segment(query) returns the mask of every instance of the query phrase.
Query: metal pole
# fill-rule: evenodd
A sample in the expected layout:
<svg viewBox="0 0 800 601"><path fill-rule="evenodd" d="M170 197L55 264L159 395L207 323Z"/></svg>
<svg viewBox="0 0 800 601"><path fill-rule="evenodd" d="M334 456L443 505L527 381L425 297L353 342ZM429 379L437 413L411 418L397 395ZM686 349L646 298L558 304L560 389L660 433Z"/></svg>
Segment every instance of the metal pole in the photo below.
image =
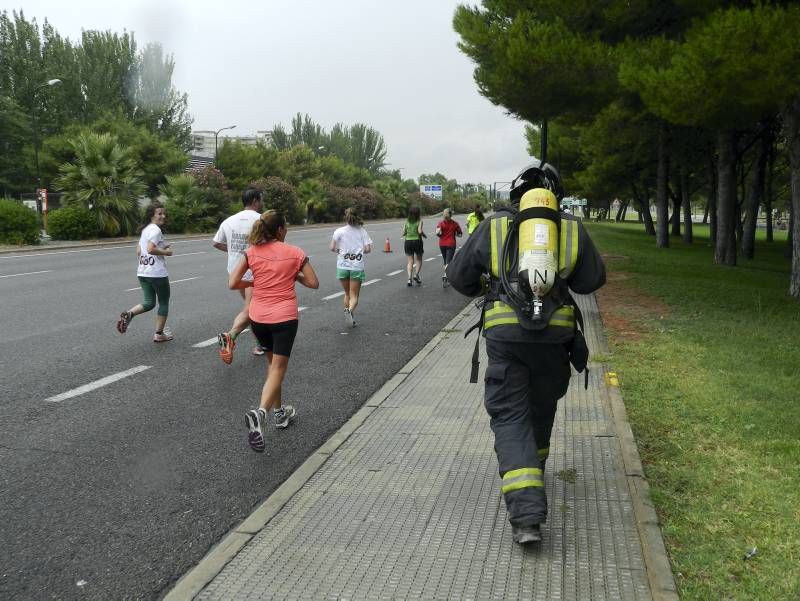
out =
<svg viewBox="0 0 800 601"><path fill-rule="evenodd" d="M546 162L547 158L548 132L548 123L546 119L542 121L541 130L541 140L540 138L541 145L540 152L541 156L540 159L542 163Z"/></svg>
<svg viewBox="0 0 800 601"><path fill-rule="evenodd" d="M216 167L217 162L218 146L218 136L221 131L236 128L236 124L231 126L227 126L214 131L215 139L215 145L214 166Z"/></svg>

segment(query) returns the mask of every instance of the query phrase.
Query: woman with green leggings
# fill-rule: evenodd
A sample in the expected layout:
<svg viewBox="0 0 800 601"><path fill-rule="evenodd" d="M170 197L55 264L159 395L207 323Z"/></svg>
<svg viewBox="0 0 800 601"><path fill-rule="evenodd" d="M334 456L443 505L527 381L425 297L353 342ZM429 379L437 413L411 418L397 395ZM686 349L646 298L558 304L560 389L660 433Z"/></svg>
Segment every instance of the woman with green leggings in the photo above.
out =
<svg viewBox="0 0 800 601"><path fill-rule="evenodd" d="M167 217L162 203L152 202L146 210L144 222L137 250L138 262L137 274L144 297L143 302L122 313L117 323L117 329L122 335L126 332L133 317L153 309L158 301L158 307L155 324L154 342L165 342L173 340L173 335L165 326L169 310L170 285L164 256L171 256L173 252L169 245L165 243L161 228Z"/></svg>

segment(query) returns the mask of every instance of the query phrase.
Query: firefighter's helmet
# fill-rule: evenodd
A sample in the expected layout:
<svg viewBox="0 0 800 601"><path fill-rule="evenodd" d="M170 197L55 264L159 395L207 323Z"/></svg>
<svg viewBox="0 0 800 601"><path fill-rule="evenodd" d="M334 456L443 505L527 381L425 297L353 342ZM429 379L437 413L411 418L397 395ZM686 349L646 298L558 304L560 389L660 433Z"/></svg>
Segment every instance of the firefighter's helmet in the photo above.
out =
<svg viewBox="0 0 800 601"><path fill-rule="evenodd" d="M559 201L563 198L563 192L558 171L554 167L535 158L532 163L526 167L512 180L510 194L510 198L513 203L518 203L526 191L536 188L544 188L551 191Z"/></svg>

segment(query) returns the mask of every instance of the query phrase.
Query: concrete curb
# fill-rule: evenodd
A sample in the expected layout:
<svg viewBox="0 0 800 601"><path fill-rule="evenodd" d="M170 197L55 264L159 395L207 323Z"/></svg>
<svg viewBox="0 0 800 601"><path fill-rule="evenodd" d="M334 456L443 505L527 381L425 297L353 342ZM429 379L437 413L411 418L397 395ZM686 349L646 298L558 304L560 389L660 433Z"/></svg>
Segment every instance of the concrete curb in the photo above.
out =
<svg viewBox="0 0 800 601"><path fill-rule="evenodd" d="M645 564L653 601L679 601L679 596L657 515L649 493L649 488L624 404L618 385L616 373L609 370L609 366L602 363L601 368L605 374L610 405L617 437L621 447L626 479L630 491Z"/></svg>
<svg viewBox="0 0 800 601"><path fill-rule="evenodd" d="M8 248L0 248L0 255L7 254L34 254L38 252L45 252L57 250L73 250L97 248L110 247L116 247L136 244L139 238L131 237L130 238L102 241L98 240L70 243L50 243L39 245ZM203 239L212 239L213 233L209 234L187 235L168 236L170 240L175 241Z"/></svg>
<svg viewBox="0 0 800 601"><path fill-rule="evenodd" d="M164 597L164 601L181 601L194 598L207 586L253 537L261 531L267 524L324 464L333 453L345 442L409 375L436 347L453 327L466 316L462 308L458 314L391 378L379 388L351 418L318 449L280 486L238 526L229 532L194 568L184 575Z"/></svg>

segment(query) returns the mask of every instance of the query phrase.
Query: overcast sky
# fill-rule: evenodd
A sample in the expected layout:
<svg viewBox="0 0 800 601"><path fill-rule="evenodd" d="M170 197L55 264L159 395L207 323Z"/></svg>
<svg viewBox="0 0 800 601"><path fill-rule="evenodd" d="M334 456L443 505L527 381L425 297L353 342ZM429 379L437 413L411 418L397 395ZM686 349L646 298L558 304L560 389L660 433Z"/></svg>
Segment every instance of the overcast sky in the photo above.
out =
<svg viewBox="0 0 800 601"><path fill-rule="evenodd" d="M461 182L509 181L528 160L523 125L477 93L471 61L459 51L451 20L458 0L147 0L0 0L0 9L23 10L27 19L37 18L40 28L46 18L60 34L78 41L82 29L133 31L140 48L150 41L160 42L177 63L173 81L178 90L187 93L195 130L215 129L236 123L234 133L244 135L270 129L276 122L288 126L295 112L307 113L328 131L337 122L349 123L364 122L384 135L390 168L401 168L405 178L438 171Z"/></svg>

